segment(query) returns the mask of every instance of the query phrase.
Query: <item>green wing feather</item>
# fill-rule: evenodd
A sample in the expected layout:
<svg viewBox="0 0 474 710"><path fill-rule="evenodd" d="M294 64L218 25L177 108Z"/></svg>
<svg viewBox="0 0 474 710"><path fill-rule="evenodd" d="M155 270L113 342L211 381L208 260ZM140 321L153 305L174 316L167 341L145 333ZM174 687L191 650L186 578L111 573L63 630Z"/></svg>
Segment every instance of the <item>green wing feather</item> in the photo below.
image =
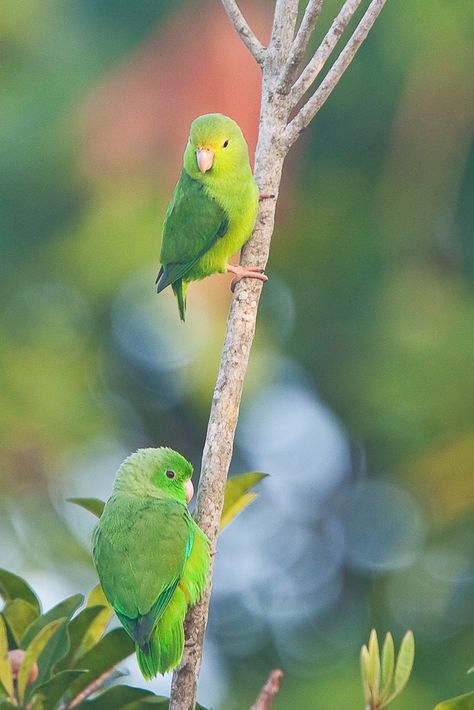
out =
<svg viewBox="0 0 474 710"><path fill-rule="evenodd" d="M162 265L157 281L157 289L158 293L168 286L185 277L202 255L211 248L218 238L224 236L228 229L229 223L228 215L218 202L208 195L203 184L193 178L183 169L166 213L163 228L163 237L160 258Z"/></svg>
<svg viewBox="0 0 474 710"><path fill-rule="evenodd" d="M105 595L118 614L132 621L148 615L152 615L154 623L161 616L180 580L193 538L193 533L188 512L183 505L172 499L142 498L122 495L113 497L107 504L94 536L93 553Z"/></svg>

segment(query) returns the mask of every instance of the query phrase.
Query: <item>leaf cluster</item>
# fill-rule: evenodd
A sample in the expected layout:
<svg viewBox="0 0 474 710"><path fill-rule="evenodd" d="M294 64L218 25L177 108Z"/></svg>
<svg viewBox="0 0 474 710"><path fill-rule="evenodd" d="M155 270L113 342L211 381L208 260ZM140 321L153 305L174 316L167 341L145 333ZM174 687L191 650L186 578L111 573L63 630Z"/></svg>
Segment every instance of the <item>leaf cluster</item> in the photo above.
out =
<svg viewBox="0 0 474 710"><path fill-rule="evenodd" d="M390 633L386 633L381 656L376 630L372 629L369 639L368 646L362 645L360 657L361 673L363 690L368 710L381 710L386 707L399 695L406 685L410 677L414 662L415 650L413 631L407 631L401 643L399 651L396 658L393 638Z"/></svg>

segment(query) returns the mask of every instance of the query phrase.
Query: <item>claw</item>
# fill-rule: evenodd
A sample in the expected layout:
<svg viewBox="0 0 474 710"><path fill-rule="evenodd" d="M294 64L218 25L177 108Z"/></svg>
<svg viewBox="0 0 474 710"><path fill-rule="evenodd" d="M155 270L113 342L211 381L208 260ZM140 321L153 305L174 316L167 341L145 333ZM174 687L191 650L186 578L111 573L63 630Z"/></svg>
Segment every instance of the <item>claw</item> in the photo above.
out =
<svg viewBox="0 0 474 710"><path fill-rule="evenodd" d="M231 283L231 291L234 292L235 287L240 280L244 278L252 278L260 280L264 283L268 280L268 276L265 275L264 270L260 267L243 267L239 265L233 265L229 264L226 265L227 271L235 274L235 276Z"/></svg>

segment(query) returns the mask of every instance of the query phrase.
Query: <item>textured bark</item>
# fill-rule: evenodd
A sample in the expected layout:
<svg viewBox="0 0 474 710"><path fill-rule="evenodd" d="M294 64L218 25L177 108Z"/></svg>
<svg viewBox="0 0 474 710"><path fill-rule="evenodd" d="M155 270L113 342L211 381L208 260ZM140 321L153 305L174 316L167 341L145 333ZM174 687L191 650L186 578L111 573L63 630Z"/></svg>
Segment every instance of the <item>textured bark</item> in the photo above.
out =
<svg viewBox="0 0 474 710"><path fill-rule="evenodd" d="M272 670L255 703L249 710L270 710L274 700L279 691L283 676L283 672L279 669Z"/></svg>
<svg viewBox="0 0 474 710"><path fill-rule="evenodd" d="M320 10L321 3L310 0L300 28L295 36L299 2L295 0L276 0L271 39L268 47L263 47L253 34L234 0L221 0L228 15L242 39L262 67L262 94L259 133L255 162L255 176L262 198L254 232L242 252L241 265L266 267L268 258L283 164L288 150L310 119L303 111L310 103L313 96L289 124L289 117L297 102L291 88L283 91L290 77L296 74ZM219 529L224 497L224 489L231 460L243 386L255 330L262 283L255 279L246 279L237 284L227 323L227 328L217 380L214 392L203 454L195 517L198 524L215 546ZM189 611L185 625L187 644L180 666L173 675L169 710L194 710L212 583L212 568L208 586L202 600ZM371 7L376 5L377 12L364 17L348 44L353 43L339 66L339 75L331 77L330 91L325 93L327 98L371 27L386 0L373 0ZM346 8L355 4L352 0L344 4ZM265 708L271 705L257 705L253 708ZM312 104L308 112L314 114Z"/></svg>

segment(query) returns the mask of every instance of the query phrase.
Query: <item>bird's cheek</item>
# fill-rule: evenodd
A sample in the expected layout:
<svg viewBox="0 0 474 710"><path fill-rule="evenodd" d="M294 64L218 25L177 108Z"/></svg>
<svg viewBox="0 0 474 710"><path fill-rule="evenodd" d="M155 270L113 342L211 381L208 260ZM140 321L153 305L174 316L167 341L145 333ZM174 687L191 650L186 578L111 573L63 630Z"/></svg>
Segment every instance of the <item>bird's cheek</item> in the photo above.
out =
<svg viewBox="0 0 474 710"><path fill-rule="evenodd" d="M186 500L187 504L188 503L192 500L194 493L194 489L193 484L191 480L187 480L184 485Z"/></svg>

